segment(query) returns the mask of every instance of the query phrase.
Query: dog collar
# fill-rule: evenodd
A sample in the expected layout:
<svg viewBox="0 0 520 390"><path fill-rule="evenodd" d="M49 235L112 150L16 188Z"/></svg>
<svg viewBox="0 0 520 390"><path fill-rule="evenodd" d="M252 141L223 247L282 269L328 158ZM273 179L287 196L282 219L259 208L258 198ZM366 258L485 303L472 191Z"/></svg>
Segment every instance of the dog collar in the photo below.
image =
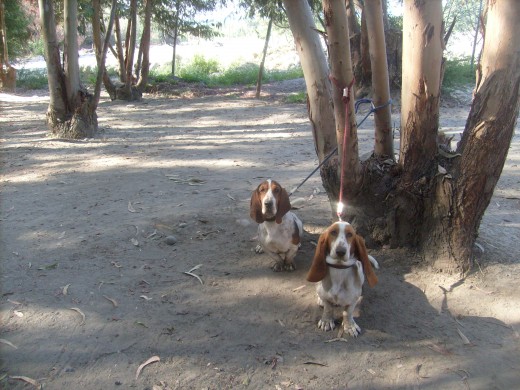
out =
<svg viewBox="0 0 520 390"><path fill-rule="evenodd" d="M333 264L326 262L326 264L330 267L337 269L347 269L353 267L356 263L349 265L337 264Z"/></svg>

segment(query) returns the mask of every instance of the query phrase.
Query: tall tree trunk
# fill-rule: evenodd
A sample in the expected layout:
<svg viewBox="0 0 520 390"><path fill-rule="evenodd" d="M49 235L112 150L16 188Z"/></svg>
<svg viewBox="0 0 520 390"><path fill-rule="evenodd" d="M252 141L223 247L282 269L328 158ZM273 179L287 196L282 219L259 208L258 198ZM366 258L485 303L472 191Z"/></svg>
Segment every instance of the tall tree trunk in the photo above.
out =
<svg viewBox="0 0 520 390"><path fill-rule="evenodd" d="M350 39L345 39L348 35L348 25L345 5L344 1L328 0L323 0L324 21L326 29L332 84L332 93L334 106L335 124L339 154L339 163L347 174L340 178L340 182L343 187L343 193L350 199L357 191L361 177L361 168L358 149L357 128L354 106L354 94L352 62L350 56ZM343 143L346 138L346 144Z"/></svg>
<svg viewBox="0 0 520 390"><path fill-rule="evenodd" d="M296 50L299 56L306 83L308 99L308 112L313 132L317 155L320 162L337 147L333 107L330 82L328 78L328 68L326 60L316 28L310 8L306 0L284 0L283 3L287 12L290 27L294 38Z"/></svg>
<svg viewBox="0 0 520 390"><path fill-rule="evenodd" d="M439 202L444 208L445 215L452 217L437 224L437 229L433 231L433 238L427 252L436 268L453 269L454 263L458 269L467 270L471 264L473 248L484 213L489 204L504 165L514 132L515 123L518 117L520 102L520 43L518 39L520 35L520 2L512 0L489 2L484 43L481 61L477 69L477 79L473 102L461 141L456 151L462 156L453 159L452 167L442 181L438 183ZM441 251L436 247L440 243Z"/></svg>
<svg viewBox="0 0 520 390"><path fill-rule="evenodd" d="M76 107L80 105L80 101L75 99L80 99L80 91L82 91L79 68L79 55L77 35L77 23L78 19L77 8L77 0L64 0L64 33L65 37L64 42L64 62L65 76L67 91L67 98L73 107Z"/></svg>
<svg viewBox="0 0 520 390"><path fill-rule="evenodd" d="M257 79L256 94L255 96L257 99L260 98L261 88L265 62L266 55L270 38L273 21L273 20L272 16L269 20L267 31L265 39L263 51L262 58L259 68L258 76Z"/></svg>
<svg viewBox="0 0 520 390"><path fill-rule="evenodd" d="M16 69L10 65L8 57L8 53L7 34L5 22L5 11L4 0L0 0L0 44L1 48L0 53L0 89L4 89L10 91L14 91L16 88Z"/></svg>
<svg viewBox="0 0 520 390"><path fill-rule="evenodd" d="M358 74L356 74L356 87L358 92L356 97L362 97L368 95L370 92L371 80L372 74L370 56L368 35L368 31L366 19L366 15L365 6L363 6L361 13L361 20L360 43L360 68Z"/></svg>
<svg viewBox="0 0 520 390"><path fill-rule="evenodd" d="M425 176L429 176L436 168L435 158L437 154L437 138L439 119L440 84L443 41L442 14L442 4L440 0L417 2L413 0L405 0L403 22L404 27L403 62L403 75L401 95L401 139L399 164L403 171L403 179L410 185Z"/></svg>
<svg viewBox="0 0 520 390"><path fill-rule="evenodd" d="M117 98L121 100L133 101L134 100L140 100L142 95L141 92L134 85L135 78L133 73L134 57L136 42L136 38L137 30L136 26L137 22L137 0L130 0L130 13L126 37L125 76L125 82L123 86L117 89Z"/></svg>
<svg viewBox="0 0 520 390"><path fill-rule="evenodd" d="M125 83L126 78L125 55L123 49L122 41L120 24L120 20L116 9L115 24L115 37L117 57L119 64L119 70L120 82Z"/></svg>
<svg viewBox="0 0 520 390"><path fill-rule="evenodd" d="M365 1L365 10L367 27L368 31L369 49L371 61L372 76L373 104L377 107L381 107L374 112L375 132L375 139L374 152L377 157L394 159L392 125L391 118L390 91L386 49L385 34L383 22L383 9L381 0Z"/></svg>
<svg viewBox="0 0 520 390"><path fill-rule="evenodd" d="M180 12L181 2L182 1L178 0L175 3L175 9L174 11L175 13L173 29L173 43L172 64L171 71L172 77L175 77L176 69L176 50L179 28L179 18Z"/></svg>
<svg viewBox="0 0 520 390"><path fill-rule="evenodd" d="M112 100L115 100L116 96L116 87L112 82L106 70L105 63L106 55L106 51L104 51L104 46L101 40L101 26L102 15L101 11L100 0L92 0L93 10L92 25L94 45L96 52L96 57L98 68L98 72L101 72L102 76L102 80L108 93ZM105 32L105 42L108 44L115 16L115 12L116 4L114 0L112 2L111 14L108 28ZM96 81L94 100L96 107L99 101L98 81Z"/></svg>
<svg viewBox="0 0 520 390"><path fill-rule="evenodd" d="M145 13L143 31L140 44L142 56L138 82L137 81L136 87L141 93L144 92L147 85L150 66L149 54L150 50L151 30L151 22L152 0L146 0L145 5Z"/></svg>
<svg viewBox="0 0 520 390"><path fill-rule="evenodd" d="M77 19L74 14L77 10L77 2L73 0L65 0L64 7L66 11L64 15L66 27L66 34L65 38L66 44L66 72L64 71L60 60L52 0L39 0L40 16L42 24L42 34L45 44L45 48L49 88L50 101L47 113L47 123L52 134L59 137L75 139L93 136L97 129L97 116L92 101L92 95L88 94L81 86L79 79L79 68L77 46Z"/></svg>

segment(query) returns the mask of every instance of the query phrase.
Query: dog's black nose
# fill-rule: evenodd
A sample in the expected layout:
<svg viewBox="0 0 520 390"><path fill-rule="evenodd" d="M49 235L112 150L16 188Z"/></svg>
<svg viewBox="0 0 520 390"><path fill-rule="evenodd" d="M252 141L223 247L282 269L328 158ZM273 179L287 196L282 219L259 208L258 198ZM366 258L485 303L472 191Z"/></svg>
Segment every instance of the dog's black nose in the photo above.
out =
<svg viewBox="0 0 520 390"><path fill-rule="evenodd" d="M336 253L338 257L343 257L346 253L346 248L343 246L338 246L336 249Z"/></svg>
<svg viewBox="0 0 520 390"><path fill-rule="evenodd" d="M273 202L271 201L268 201L264 202L265 207L268 208L272 208L273 204Z"/></svg>

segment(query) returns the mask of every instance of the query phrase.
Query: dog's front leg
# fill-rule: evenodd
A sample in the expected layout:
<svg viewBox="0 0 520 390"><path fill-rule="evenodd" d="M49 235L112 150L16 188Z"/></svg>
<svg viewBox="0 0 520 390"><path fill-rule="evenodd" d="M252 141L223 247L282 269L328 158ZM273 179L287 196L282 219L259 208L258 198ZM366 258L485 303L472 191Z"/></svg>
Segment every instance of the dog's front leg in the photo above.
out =
<svg viewBox="0 0 520 390"><path fill-rule="evenodd" d="M273 271L278 272L283 271L285 268L285 259L278 253L264 248L264 251L274 260L274 264L270 267Z"/></svg>
<svg viewBox="0 0 520 390"><path fill-rule="evenodd" d="M335 323L333 313L333 307L326 300L322 300L323 306L323 312L322 317L318 322L318 328L324 331L329 331L334 329L335 327Z"/></svg>
<svg viewBox="0 0 520 390"><path fill-rule="evenodd" d="M353 304L347 307L343 312L343 327L344 331L351 335L351 336L356 337L361 333L361 329L354 320L353 315L356 306L357 305Z"/></svg>

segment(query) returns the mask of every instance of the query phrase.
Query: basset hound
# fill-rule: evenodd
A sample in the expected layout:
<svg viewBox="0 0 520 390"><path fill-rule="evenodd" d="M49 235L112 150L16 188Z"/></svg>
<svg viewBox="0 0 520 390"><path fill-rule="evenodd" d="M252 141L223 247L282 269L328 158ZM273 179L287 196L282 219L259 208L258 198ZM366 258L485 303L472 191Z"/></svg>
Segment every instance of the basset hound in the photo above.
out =
<svg viewBox="0 0 520 390"><path fill-rule="evenodd" d="M372 267L379 269L379 264L373 257L368 255L364 240L349 223L340 221L334 223L325 230L320 236L311 267L307 276L308 281L318 283L316 287L318 298L318 304L323 307L323 313L321 318L318 322L318 328L326 331L333 330L335 326L334 307L342 308L343 322L343 330L355 338L360 334L361 330L353 318L354 311L362 293L362 286L366 277L371 288L379 281Z"/></svg>
<svg viewBox="0 0 520 390"><path fill-rule="evenodd" d="M291 206L288 193L278 182L269 179L262 182L258 186L252 193L250 203L250 215L258 224L258 238L259 244L255 250L258 253L266 252L275 262L272 268L275 271L291 271L295 269L294 262L294 258L299 248L303 232L303 225L300 219L291 211Z"/></svg>

